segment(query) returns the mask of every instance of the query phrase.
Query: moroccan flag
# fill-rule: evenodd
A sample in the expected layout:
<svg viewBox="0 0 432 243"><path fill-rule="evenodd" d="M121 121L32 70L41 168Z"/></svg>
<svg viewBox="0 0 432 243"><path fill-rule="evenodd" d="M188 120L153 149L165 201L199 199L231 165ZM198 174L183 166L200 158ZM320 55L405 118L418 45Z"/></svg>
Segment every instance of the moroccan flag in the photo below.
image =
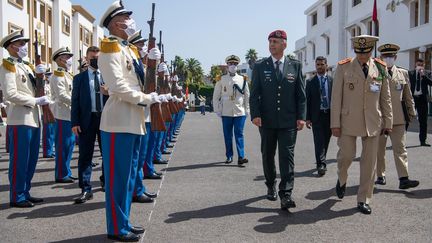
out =
<svg viewBox="0 0 432 243"><path fill-rule="evenodd" d="M374 31L375 33L374 34L375 36L379 36L379 25L377 9L377 2L378 1L374 0L374 3L372 16L372 20L374 23L374 28L375 26Z"/></svg>
<svg viewBox="0 0 432 243"><path fill-rule="evenodd" d="M186 86L186 90L185 91L186 95L186 99L190 98L189 97L189 91L188 86Z"/></svg>

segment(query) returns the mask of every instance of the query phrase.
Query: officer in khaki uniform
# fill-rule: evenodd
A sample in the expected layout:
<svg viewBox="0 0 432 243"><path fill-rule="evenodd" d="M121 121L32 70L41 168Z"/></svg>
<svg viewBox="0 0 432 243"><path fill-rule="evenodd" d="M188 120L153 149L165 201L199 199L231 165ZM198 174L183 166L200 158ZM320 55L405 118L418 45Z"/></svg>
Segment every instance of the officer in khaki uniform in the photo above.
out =
<svg viewBox="0 0 432 243"><path fill-rule="evenodd" d="M8 35L1 40L0 45L8 51L10 57L3 59L0 69L0 85L5 99L8 103L8 125L9 159L10 204L11 207L33 207L35 203L41 203L43 199L30 196L31 182L39 155L40 139L41 110L38 106L49 104L50 100L46 96L35 98L35 92L36 84L35 73L44 73L45 69L42 64L38 65L34 72L32 65L22 59L28 55L27 43L29 39L23 36L23 31L17 31Z"/></svg>
<svg viewBox="0 0 432 243"><path fill-rule="evenodd" d="M143 227L132 226L129 220L132 200L137 173L138 159L142 135L146 134L144 107L160 101L156 93L144 94L141 90L141 85L144 78L144 70L138 61L139 57L136 53L136 48L132 48L126 39L136 33L135 21L130 17L132 12L125 9L121 1L115 1L106 11L101 19L100 26L109 29L110 36L101 41L101 53L98 59L98 64L109 92L109 98L104 107L102 113L100 126L102 142L102 154L105 165L104 170L106 186L105 198L107 231L109 239L128 242L140 240L140 234L144 233ZM160 59L160 51L154 47L148 54L148 58L155 60Z"/></svg>
<svg viewBox="0 0 432 243"><path fill-rule="evenodd" d="M72 173L70 167L70 163L72 156L75 143L75 136L72 132L71 119L71 101L73 76L70 72L72 65L72 59L73 53L71 53L68 47L62 47L52 54L52 60L58 65L58 69L54 71L50 81L51 96L54 102L52 109L56 122L55 146L56 150L55 162L55 181L58 183L73 183L75 178L72 177Z"/></svg>
<svg viewBox="0 0 432 243"><path fill-rule="evenodd" d="M357 207L359 211L365 214L371 214L371 209L369 203L373 192L375 167L377 155L379 136L382 133L387 133L391 132L392 124L392 114L391 101L388 76L385 63L378 59L371 59L371 53L378 38L373 36L364 35L353 37L352 41L356 57L352 59L348 58L339 62L335 74L332 92L331 109L331 124L332 134L338 138L338 142L339 150L337 155L338 169L338 179L336 187L337 196L340 198L344 197L349 168L356 153L356 143L357 137L361 137L363 147L360 162L360 184L357 195Z"/></svg>
<svg viewBox="0 0 432 243"><path fill-rule="evenodd" d="M245 158L244 145L244 137L243 132L247 114L249 113L249 89L248 84L244 77L238 74L237 73L237 66L240 62L240 58L234 55L230 55L225 60L228 66L228 74L222 76L220 81L216 83L213 95L214 110L218 115L222 117L223 130L226 150L226 162L227 164L232 162L233 152L232 144L233 130L234 129L235 140L238 156L238 166L243 167L243 165L249 161Z"/></svg>
<svg viewBox="0 0 432 243"><path fill-rule="evenodd" d="M391 96L393 116L393 125L392 132L388 135L391 139L394 158L397 171L400 182L399 189L406 189L415 187L419 185L419 181L408 179L408 163L406 145L406 135L405 124L415 118L414 103L410 88L409 81L408 71L402 68L397 67L394 63L397 57L397 53L400 48L397 44L384 44L379 47L378 50L381 54L381 59L386 62L390 79L389 83ZM385 185L386 183L385 173L386 165L385 153L386 151L387 135L384 134L380 136L377 163L377 179L376 184Z"/></svg>

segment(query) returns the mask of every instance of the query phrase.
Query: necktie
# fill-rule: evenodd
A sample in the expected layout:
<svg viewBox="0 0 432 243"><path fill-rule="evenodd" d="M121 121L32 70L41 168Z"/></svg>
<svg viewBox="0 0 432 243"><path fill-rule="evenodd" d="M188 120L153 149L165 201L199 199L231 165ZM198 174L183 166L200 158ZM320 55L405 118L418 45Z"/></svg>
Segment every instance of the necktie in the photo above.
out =
<svg viewBox="0 0 432 243"><path fill-rule="evenodd" d="M276 64L276 76L278 80L280 80L282 75L282 74L280 70L280 67L281 61L279 60L275 62Z"/></svg>
<svg viewBox="0 0 432 243"><path fill-rule="evenodd" d="M100 86L99 82L98 73L97 71L94 71L94 80L95 98L96 108L96 112L101 112L101 105Z"/></svg>
<svg viewBox="0 0 432 243"><path fill-rule="evenodd" d="M388 70L388 71L390 78L392 77L393 73L391 69Z"/></svg>
<svg viewBox="0 0 432 243"><path fill-rule="evenodd" d="M416 85L416 91L420 91L421 84L420 86L421 79L420 76L420 72L417 72Z"/></svg>
<svg viewBox="0 0 432 243"><path fill-rule="evenodd" d="M321 88L321 104L323 109L328 109L328 105L327 94L325 86L326 78L323 76L320 77L321 85L320 84Z"/></svg>
<svg viewBox="0 0 432 243"><path fill-rule="evenodd" d="M368 65L367 64L363 64L363 65L362 69L365 77L366 79L368 75Z"/></svg>

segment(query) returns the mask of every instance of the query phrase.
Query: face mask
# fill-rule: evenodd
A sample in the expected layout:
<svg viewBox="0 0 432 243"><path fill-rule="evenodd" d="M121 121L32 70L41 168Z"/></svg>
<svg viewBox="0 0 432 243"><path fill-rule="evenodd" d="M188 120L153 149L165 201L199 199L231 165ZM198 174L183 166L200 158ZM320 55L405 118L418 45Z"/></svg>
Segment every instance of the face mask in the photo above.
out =
<svg viewBox="0 0 432 243"><path fill-rule="evenodd" d="M17 53L20 58L23 58L27 56L28 54L28 49L27 45L26 45L19 47L18 53Z"/></svg>
<svg viewBox="0 0 432 243"><path fill-rule="evenodd" d="M392 67L394 66L395 58L393 57L387 57L385 58L384 59L384 60L386 63L388 67Z"/></svg>
<svg viewBox="0 0 432 243"><path fill-rule="evenodd" d="M135 19L127 19L123 24L127 25L126 26L126 28L124 30L125 32L128 36L129 37L133 35L136 31L136 24L134 20Z"/></svg>
<svg viewBox="0 0 432 243"><path fill-rule="evenodd" d="M235 65L231 65L228 67L228 71L232 74L235 74L237 71L237 66Z"/></svg>
<svg viewBox="0 0 432 243"><path fill-rule="evenodd" d="M67 59L66 63L66 67L69 71L72 66L73 62L72 57L68 59Z"/></svg>
<svg viewBox="0 0 432 243"><path fill-rule="evenodd" d="M90 66L95 69L98 69L98 59L97 58L93 58L91 59L90 60Z"/></svg>

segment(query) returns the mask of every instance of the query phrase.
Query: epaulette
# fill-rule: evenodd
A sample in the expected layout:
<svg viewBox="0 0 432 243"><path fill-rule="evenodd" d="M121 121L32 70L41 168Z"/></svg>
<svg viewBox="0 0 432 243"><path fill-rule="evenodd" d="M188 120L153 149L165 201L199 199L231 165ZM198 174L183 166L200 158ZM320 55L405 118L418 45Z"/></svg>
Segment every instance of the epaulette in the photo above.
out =
<svg viewBox="0 0 432 243"><path fill-rule="evenodd" d="M27 61L23 61L24 64L30 67L33 72L35 72L35 68L33 64Z"/></svg>
<svg viewBox="0 0 432 243"><path fill-rule="evenodd" d="M116 53L121 51L120 46L117 40L116 39L112 39L104 38L101 42L101 52L106 53Z"/></svg>
<svg viewBox="0 0 432 243"><path fill-rule="evenodd" d="M217 75L215 78L216 81L220 81L221 79L221 75Z"/></svg>
<svg viewBox="0 0 432 243"><path fill-rule="evenodd" d="M345 59L344 59L338 62L339 65L343 65L352 61L352 58L347 58Z"/></svg>
<svg viewBox="0 0 432 243"><path fill-rule="evenodd" d="M65 76L65 72L64 71L54 70L54 75L58 77L64 77Z"/></svg>
<svg viewBox="0 0 432 243"><path fill-rule="evenodd" d="M374 60L375 62L380 64L385 67L388 65L385 63L385 62L378 58L374 58Z"/></svg>
<svg viewBox="0 0 432 243"><path fill-rule="evenodd" d="M16 71L15 63L13 62L13 58L12 60L4 58L2 64L3 67L10 72L11 72L15 73Z"/></svg>
<svg viewBox="0 0 432 243"><path fill-rule="evenodd" d="M138 49L135 45L131 44L129 44L129 48L135 53L137 59L141 58L140 57Z"/></svg>
<svg viewBox="0 0 432 243"><path fill-rule="evenodd" d="M300 62L300 60L299 60L293 55L290 54L286 56L292 61L296 62Z"/></svg>
<svg viewBox="0 0 432 243"><path fill-rule="evenodd" d="M241 75L244 79L244 81L248 81L249 79L247 75Z"/></svg>

